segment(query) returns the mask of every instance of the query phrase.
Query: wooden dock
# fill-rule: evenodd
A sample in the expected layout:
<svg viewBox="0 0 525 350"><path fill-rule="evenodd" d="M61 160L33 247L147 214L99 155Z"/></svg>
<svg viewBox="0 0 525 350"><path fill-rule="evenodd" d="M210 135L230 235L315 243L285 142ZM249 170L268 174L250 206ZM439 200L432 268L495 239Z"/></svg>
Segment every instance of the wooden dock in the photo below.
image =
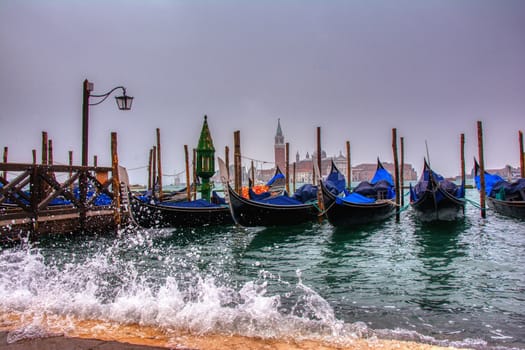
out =
<svg viewBox="0 0 525 350"><path fill-rule="evenodd" d="M59 234L74 232L110 232L117 229L130 219L129 208L129 196L126 170L118 165L118 157L114 153L111 167L13 163L0 162L0 242L20 240L24 237L36 237L40 235Z"/></svg>

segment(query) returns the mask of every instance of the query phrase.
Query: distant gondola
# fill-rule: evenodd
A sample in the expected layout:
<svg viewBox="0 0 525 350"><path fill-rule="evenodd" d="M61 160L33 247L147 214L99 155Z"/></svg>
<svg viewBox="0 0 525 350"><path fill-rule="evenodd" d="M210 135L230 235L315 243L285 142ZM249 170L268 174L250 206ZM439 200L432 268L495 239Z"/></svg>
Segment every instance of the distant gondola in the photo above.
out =
<svg viewBox="0 0 525 350"><path fill-rule="evenodd" d="M271 194L272 190L265 193L257 195L250 191L250 199L246 198L235 192L227 180L224 162L219 157L219 162L224 185L227 192L227 200L229 203L232 216L235 222L240 225L248 227L261 226L286 226L299 224L314 220L318 217L317 200L313 201L305 197L301 200L296 196L291 197L286 194L281 192L284 182L284 177L278 167L273 178L267 184L274 190L279 190L280 194L276 195ZM313 186L309 185L310 190L316 193L310 196L316 198L316 194L317 189ZM279 184L273 182L277 179Z"/></svg>
<svg viewBox="0 0 525 350"><path fill-rule="evenodd" d="M489 208L490 208L503 215L525 220L525 179L521 178L511 182L505 180L498 175L485 172L485 187L486 197ZM478 191L481 191L479 171L479 166L476 160L475 163L475 180Z"/></svg>
<svg viewBox="0 0 525 350"><path fill-rule="evenodd" d="M370 182L366 181L361 182L350 194L345 190L345 178L339 171L333 162L331 171L326 180L321 181L321 186L325 213L330 223L335 226L347 226L364 224L384 220L393 215L396 209L395 200L395 191L392 176L382 165L378 159L376 173Z"/></svg>
<svg viewBox="0 0 525 350"><path fill-rule="evenodd" d="M464 184L459 186L447 180L432 170L425 159L424 165L424 169L420 179L414 187L410 186L410 204L419 220L423 221L451 221L463 216L465 204L465 188Z"/></svg>
<svg viewBox="0 0 525 350"><path fill-rule="evenodd" d="M149 200L132 195L131 202L131 207L134 220L142 227L151 228L158 228L171 227L175 228L184 227L195 227L217 225L230 225L234 223L228 205L211 203L202 199L194 201L162 202L156 203L147 201Z"/></svg>

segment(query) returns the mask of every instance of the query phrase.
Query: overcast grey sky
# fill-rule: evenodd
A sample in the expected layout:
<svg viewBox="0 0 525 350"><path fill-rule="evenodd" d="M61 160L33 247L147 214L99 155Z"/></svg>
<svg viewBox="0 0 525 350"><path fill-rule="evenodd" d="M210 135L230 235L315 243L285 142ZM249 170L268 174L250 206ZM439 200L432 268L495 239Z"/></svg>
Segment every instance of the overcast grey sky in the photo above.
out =
<svg viewBox="0 0 525 350"><path fill-rule="evenodd" d="M0 0L0 146L9 146L10 161L31 162L31 148L40 151L41 131L47 131L54 144L56 162L67 163L69 149L74 151L75 162L80 164L82 81L86 78L95 83L95 93L103 93L118 85L124 85L135 99L132 112L119 112L112 100L90 108L90 161L96 153L101 164L109 164L110 131L118 131L120 163L130 169L147 165L149 148L155 143L155 128L161 128L164 172L172 174L184 170L184 145L196 148L204 113L207 117L218 156L223 156L226 144L233 150L233 131L240 130L243 156L272 161L274 137L279 117L294 160L297 150L302 157L315 149L316 127L321 126L323 149L331 156L345 150L345 141L351 141L353 163L374 162L378 155L383 161L392 161L391 130L394 126L405 139L406 159L420 173L427 139L433 168L447 176L459 173L459 134L466 133L468 169L477 151L476 120L483 120L487 167L518 166L518 130L525 130L525 0L365 1L124 1L36 1ZM145 182L146 169L130 170L131 182Z"/></svg>

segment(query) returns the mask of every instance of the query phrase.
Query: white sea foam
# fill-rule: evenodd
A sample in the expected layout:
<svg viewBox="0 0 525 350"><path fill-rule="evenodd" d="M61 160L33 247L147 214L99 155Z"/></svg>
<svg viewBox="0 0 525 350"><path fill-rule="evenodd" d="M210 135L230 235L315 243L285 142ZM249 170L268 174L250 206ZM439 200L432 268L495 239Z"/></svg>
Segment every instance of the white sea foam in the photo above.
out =
<svg viewBox="0 0 525 350"><path fill-rule="evenodd" d="M120 256L122 252L114 245L83 259L73 258L67 262L46 259L39 249L23 246L19 248L6 249L0 252L0 309L30 315L33 321L27 326L9 333L8 342L15 342L22 339L51 336L45 331L46 313L53 313L66 318L72 316L82 319L99 319L126 324L135 323L167 329L183 329L200 334L215 332L269 338L323 339L344 344L358 337L380 337L419 341L440 345L469 346L482 347L487 345L483 341L468 339L464 342L451 343L402 329L373 331L363 322L345 323L337 318L333 309L328 302L312 289L302 282L302 272L298 270L296 283L281 281L279 277L262 270L258 279L245 282L237 288L200 272L195 266L184 272L174 269L171 275L157 281L140 272L140 265L138 261ZM128 247L147 248L151 239L143 235L138 235L126 243ZM269 282L278 283L287 290L282 293L270 293ZM188 260L179 266L191 265L192 258L199 262L199 251L189 251ZM162 259L155 259L165 264L172 264L176 261L174 257L166 256Z"/></svg>

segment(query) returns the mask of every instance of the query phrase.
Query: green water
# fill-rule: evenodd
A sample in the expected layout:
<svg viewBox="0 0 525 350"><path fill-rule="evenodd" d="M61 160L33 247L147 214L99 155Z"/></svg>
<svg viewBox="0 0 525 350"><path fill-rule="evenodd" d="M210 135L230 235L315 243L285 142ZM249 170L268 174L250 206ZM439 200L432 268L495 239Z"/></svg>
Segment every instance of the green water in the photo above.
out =
<svg viewBox="0 0 525 350"><path fill-rule="evenodd" d="M33 246L3 248L0 257L0 306L16 309L45 310L85 317L98 317L124 322L139 322L167 327L190 323L193 330L277 337L293 334L299 337L360 336L414 340L443 345L468 346L478 348L525 348L525 222L500 216L489 211L487 219L482 219L474 206L468 204L465 218L456 222L436 224L418 224L410 210L402 211L400 223L393 218L383 223L348 229L335 229L327 221L284 228L252 228L228 227L168 230L150 229L125 230L117 238L113 235L42 239ZM468 192L469 199L475 200L475 192Z"/></svg>

